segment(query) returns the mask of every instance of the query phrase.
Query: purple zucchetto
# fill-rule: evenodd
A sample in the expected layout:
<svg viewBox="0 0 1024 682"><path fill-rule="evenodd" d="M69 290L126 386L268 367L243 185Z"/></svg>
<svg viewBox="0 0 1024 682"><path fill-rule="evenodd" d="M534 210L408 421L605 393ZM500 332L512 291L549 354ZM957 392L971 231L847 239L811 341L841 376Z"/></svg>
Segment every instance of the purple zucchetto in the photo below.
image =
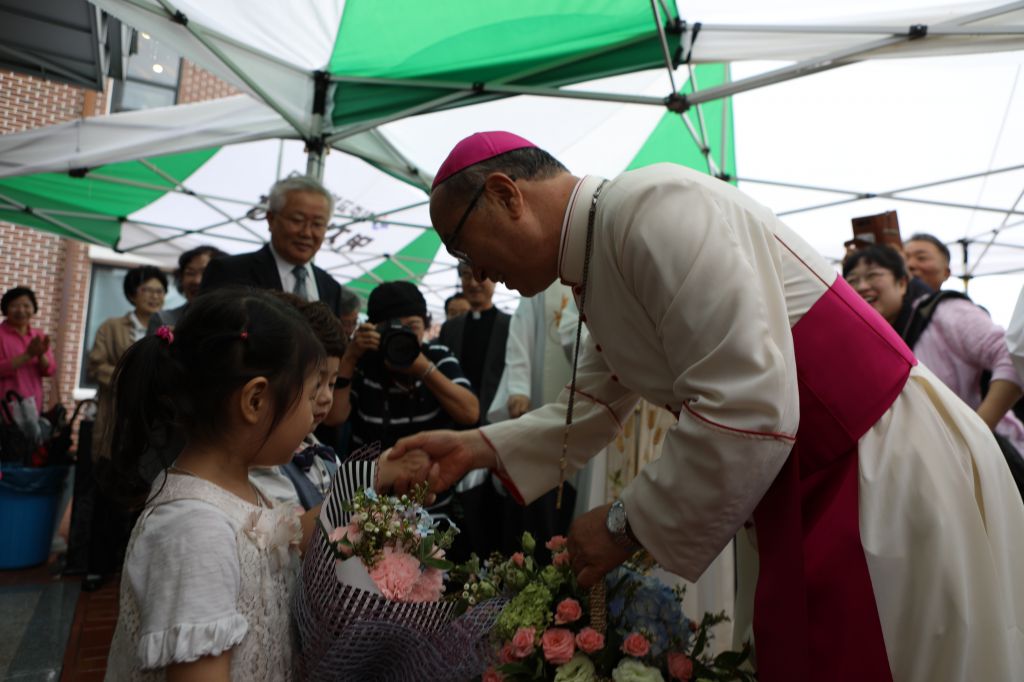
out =
<svg viewBox="0 0 1024 682"><path fill-rule="evenodd" d="M440 167L432 184L432 190L449 177L468 167L487 160L504 153L519 149L537 147L533 143L515 134L503 131L492 131L488 132L479 132L465 138L456 144Z"/></svg>

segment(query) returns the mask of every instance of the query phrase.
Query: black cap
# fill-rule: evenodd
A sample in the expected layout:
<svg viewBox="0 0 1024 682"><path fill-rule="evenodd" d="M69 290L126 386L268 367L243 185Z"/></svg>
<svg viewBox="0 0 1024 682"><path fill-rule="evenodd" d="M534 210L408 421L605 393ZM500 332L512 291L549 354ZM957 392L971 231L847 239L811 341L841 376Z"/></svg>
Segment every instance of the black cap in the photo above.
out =
<svg viewBox="0 0 1024 682"><path fill-rule="evenodd" d="M369 321L373 323L380 323L389 319L413 316L419 316L426 319L427 313L425 299L416 286L410 282L403 281L381 283L371 292L368 301L367 313Z"/></svg>

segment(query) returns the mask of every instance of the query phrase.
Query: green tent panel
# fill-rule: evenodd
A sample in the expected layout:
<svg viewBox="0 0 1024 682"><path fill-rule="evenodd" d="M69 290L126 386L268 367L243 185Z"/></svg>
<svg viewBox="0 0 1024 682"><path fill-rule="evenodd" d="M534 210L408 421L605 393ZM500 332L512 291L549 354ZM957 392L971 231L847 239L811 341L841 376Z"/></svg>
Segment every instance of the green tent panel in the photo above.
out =
<svg viewBox="0 0 1024 682"><path fill-rule="evenodd" d="M371 273L348 282L344 285L351 288L365 300L373 289L381 282L400 280L411 280L418 284L426 273L435 258L441 244L439 237L434 230L426 230L397 253L380 265L373 269Z"/></svg>
<svg viewBox="0 0 1024 682"><path fill-rule="evenodd" d="M399 79L413 79L540 86L557 86L664 65L664 55L649 4L632 0L560 0L522 0L502 7L500 20L489 3L424 3L419 0L398 0L388 4L389 12L382 12L372 3L350 3L346 9L327 70L333 75ZM335 90L332 115L335 127L389 115L447 94L449 90L341 83ZM679 47L679 34L668 34L671 53ZM397 16L408 31L395 30Z"/></svg>
<svg viewBox="0 0 1024 682"><path fill-rule="evenodd" d="M60 236L81 239L81 234L75 234L75 230L111 247L116 246L120 233L120 220L141 209L165 195L176 184L139 160L99 166L82 177L53 173L44 173L0 180L0 202L23 204L33 208L35 213L0 209L0 219L51 232ZM214 155L219 147L197 151L151 158L147 163L178 182L182 182ZM104 177L152 186L152 188L108 181ZM72 230L64 229L59 223L71 226Z"/></svg>
<svg viewBox="0 0 1024 682"><path fill-rule="evenodd" d="M627 168L634 169L661 162L674 162L707 173L708 166L702 151L694 141L679 114L667 111ZM719 166L719 171L728 175L731 183L735 184L736 167L731 98L724 98L700 105L707 133L706 145L710 148L712 157ZM713 87L729 82L729 67L726 63L695 66L694 74L700 89ZM700 125L696 108L687 112L695 130L700 136ZM692 92L692 84L688 81L681 93L688 94ZM723 164L721 157L723 144L725 148L725 159Z"/></svg>

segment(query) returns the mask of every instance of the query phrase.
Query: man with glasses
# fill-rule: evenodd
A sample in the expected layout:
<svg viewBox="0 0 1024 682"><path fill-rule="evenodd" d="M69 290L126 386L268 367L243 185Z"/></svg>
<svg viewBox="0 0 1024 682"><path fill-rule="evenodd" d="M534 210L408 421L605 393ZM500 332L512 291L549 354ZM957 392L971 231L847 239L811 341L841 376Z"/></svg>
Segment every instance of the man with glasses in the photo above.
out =
<svg viewBox="0 0 1024 682"><path fill-rule="evenodd" d="M173 309L159 311L150 318L147 333L153 334L161 326L166 325L173 328L184 313L189 305L200 292L205 270L212 259L228 255L216 247L211 245L201 245L179 255L178 266L174 273L175 284L178 289L185 297L185 303L178 307Z"/></svg>
<svg viewBox="0 0 1024 682"><path fill-rule="evenodd" d="M489 467L503 477L512 495L527 502L558 486L612 439L640 396L679 415L665 435L661 457L646 465L615 502L578 517L569 535L569 554L581 586L593 586L641 545L665 568L694 582L737 532L748 526L756 536L758 567L753 622L759 680L895 680L1024 679L1024 582L1024 505L985 423L918 362L892 329L809 245L765 208L718 179L667 162L631 171L612 179L572 175L552 156L510 132L476 133L457 144L436 175L429 209L434 227L451 252L470 264L477 278L492 278L530 296L558 280L571 287L589 333L569 387L557 401L516 419L474 430L422 433L397 443L390 457L422 449L439 464L433 487L452 485L470 468Z"/></svg>
<svg viewBox="0 0 1024 682"><path fill-rule="evenodd" d="M308 301L322 300L339 318L342 313L342 288L329 273L312 263L322 244L331 219L334 201L331 193L313 178L295 175L276 182L270 190L266 217L270 234L270 243L256 251L212 260L203 275L202 291L207 291L225 285L238 284L290 292Z"/></svg>

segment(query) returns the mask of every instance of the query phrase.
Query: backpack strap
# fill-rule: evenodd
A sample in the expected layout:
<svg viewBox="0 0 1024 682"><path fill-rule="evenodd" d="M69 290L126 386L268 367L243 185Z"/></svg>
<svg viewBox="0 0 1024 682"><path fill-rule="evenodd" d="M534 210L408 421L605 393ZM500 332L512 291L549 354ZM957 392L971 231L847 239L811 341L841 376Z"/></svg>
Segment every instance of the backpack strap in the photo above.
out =
<svg viewBox="0 0 1024 682"><path fill-rule="evenodd" d="M971 300L967 295L960 292L949 290L941 290L922 297L915 302L911 320L902 334L903 339L912 350L923 332L930 323L936 309L943 300L958 299Z"/></svg>

